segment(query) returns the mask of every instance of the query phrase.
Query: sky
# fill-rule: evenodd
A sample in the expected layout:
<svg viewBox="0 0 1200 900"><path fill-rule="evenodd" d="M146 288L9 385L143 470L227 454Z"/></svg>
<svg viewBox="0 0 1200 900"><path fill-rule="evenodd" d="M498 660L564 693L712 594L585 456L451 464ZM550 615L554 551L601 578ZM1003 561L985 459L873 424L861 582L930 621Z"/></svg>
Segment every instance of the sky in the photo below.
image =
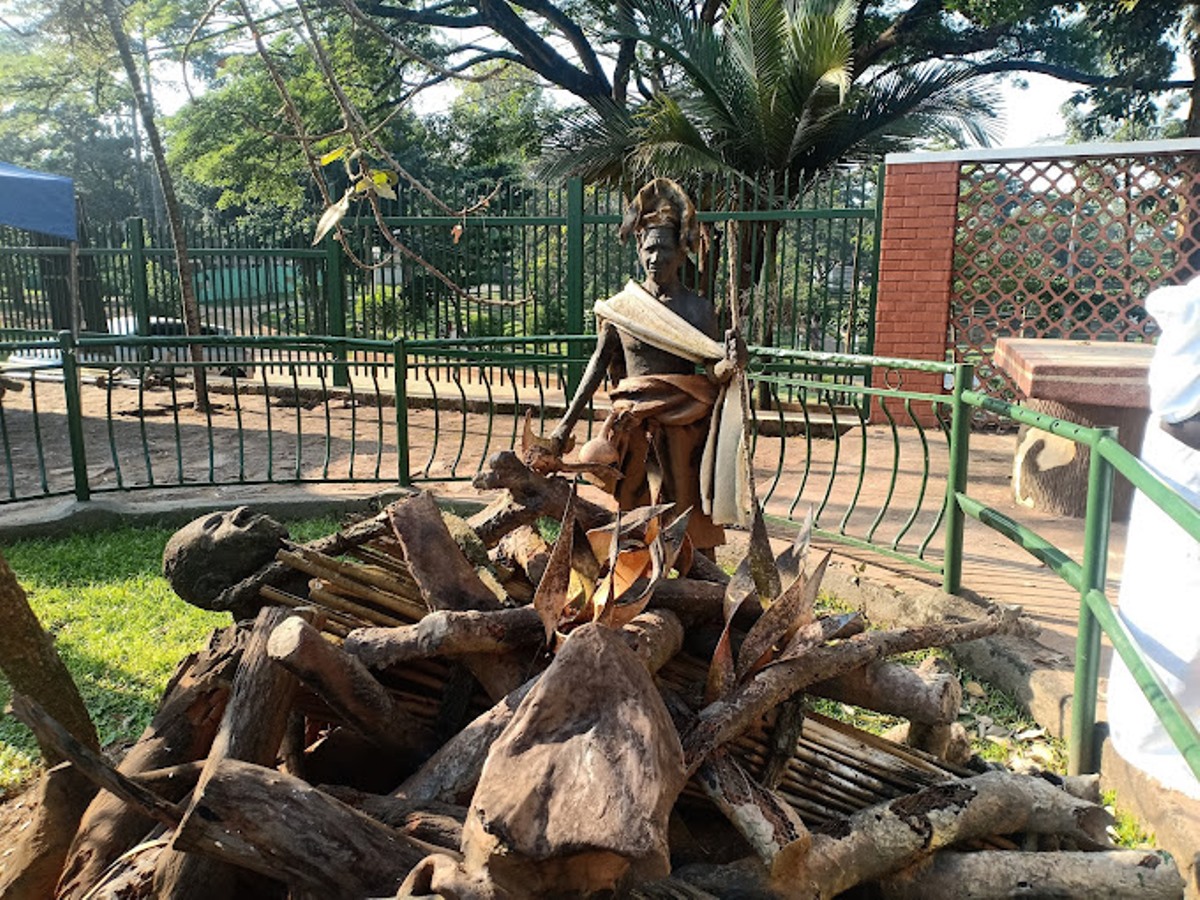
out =
<svg viewBox="0 0 1200 900"><path fill-rule="evenodd" d="M1022 88L1006 82L1001 85L1000 92L1004 105L1004 137L997 144L1002 147L1014 148L1044 144L1064 144L1066 127L1060 112L1060 107L1078 87L1044 75L1029 74L1024 76L1028 87Z"/></svg>

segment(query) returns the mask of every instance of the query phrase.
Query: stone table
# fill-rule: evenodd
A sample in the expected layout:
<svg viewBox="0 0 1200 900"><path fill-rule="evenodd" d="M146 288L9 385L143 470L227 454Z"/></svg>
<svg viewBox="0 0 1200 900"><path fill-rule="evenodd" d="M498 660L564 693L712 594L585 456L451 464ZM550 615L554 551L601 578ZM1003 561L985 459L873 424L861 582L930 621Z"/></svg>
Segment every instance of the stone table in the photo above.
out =
<svg viewBox="0 0 1200 900"><path fill-rule="evenodd" d="M1139 453L1148 417L1149 401L1148 372L1154 346L1147 343L1000 338L993 354L993 365L1011 376L1031 409L1085 426L1117 426L1119 443L1135 454ZM1018 503L1067 516L1081 517L1085 514L1089 449L1066 439L1024 426L1019 431L1013 466L1013 493ZM1113 519L1127 519L1134 489L1120 476L1115 477Z"/></svg>

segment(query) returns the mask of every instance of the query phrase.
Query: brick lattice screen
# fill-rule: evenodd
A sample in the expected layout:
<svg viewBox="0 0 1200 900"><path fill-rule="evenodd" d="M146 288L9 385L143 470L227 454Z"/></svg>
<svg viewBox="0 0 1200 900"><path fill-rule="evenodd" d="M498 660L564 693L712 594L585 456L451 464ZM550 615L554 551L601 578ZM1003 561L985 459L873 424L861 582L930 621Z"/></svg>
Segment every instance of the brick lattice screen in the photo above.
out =
<svg viewBox="0 0 1200 900"><path fill-rule="evenodd" d="M1147 292L1160 285L1185 282L1200 271L1200 153L1165 153L1158 155L1073 157L960 163L958 209L950 303L950 349L955 360L975 362L982 389L1000 397L1013 398L1017 393L1005 374L989 365L996 338L1005 336L1126 341L1152 340L1157 329L1142 305Z"/></svg>

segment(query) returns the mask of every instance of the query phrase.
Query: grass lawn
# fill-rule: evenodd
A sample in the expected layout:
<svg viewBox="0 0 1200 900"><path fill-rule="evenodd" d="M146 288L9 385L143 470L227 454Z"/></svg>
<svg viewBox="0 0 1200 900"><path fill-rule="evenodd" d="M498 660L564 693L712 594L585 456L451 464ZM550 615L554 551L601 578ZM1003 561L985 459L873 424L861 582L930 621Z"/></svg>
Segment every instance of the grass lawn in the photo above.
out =
<svg viewBox="0 0 1200 900"><path fill-rule="evenodd" d="M120 528L57 539L18 541L0 548L25 590L42 625L54 636L58 649L81 692L104 746L134 740L146 726L177 663L188 653L201 647L210 630L230 623L228 614L202 611L177 598L160 574L163 549L174 528ZM37 773L41 760L33 736L9 714L0 716L0 800ZM325 518L286 523L294 539L307 540L332 532L337 526L336 519ZM0 674L0 710L8 704L12 690Z"/></svg>

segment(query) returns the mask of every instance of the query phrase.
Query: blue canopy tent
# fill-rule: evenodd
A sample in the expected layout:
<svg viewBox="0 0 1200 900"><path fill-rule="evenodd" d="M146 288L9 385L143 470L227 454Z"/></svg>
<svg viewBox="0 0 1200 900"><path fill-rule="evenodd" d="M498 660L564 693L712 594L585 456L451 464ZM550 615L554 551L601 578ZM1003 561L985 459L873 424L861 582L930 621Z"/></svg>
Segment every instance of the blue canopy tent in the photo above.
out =
<svg viewBox="0 0 1200 900"><path fill-rule="evenodd" d="M69 296L69 306L56 315L57 327L66 327L69 323L71 332L79 334L79 304L78 229L74 184L71 178L39 172L0 162L0 224L69 240L69 265L67 277Z"/></svg>
<svg viewBox="0 0 1200 900"><path fill-rule="evenodd" d="M43 233L63 238L73 242L77 240L77 222L73 180L69 178L35 171L0 162L0 224Z"/></svg>

